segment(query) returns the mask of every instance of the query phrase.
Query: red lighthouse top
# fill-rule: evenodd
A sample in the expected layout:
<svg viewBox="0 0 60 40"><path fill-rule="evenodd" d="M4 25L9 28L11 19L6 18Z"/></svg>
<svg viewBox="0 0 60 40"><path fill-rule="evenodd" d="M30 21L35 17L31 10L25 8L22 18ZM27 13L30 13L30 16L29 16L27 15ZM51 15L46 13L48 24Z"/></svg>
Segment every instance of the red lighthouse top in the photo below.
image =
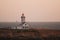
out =
<svg viewBox="0 0 60 40"><path fill-rule="evenodd" d="M22 13L22 16L24 16L24 13Z"/></svg>

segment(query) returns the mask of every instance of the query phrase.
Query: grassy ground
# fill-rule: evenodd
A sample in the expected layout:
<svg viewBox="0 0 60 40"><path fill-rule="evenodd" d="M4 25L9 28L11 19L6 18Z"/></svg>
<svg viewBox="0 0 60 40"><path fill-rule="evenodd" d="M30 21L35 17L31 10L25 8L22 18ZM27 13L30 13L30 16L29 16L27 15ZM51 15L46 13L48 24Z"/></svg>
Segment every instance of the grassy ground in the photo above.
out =
<svg viewBox="0 0 60 40"><path fill-rule="evenodd" d="M60 30L52 30L40 29L23 29L25 30L21 29L22 30L18 29L0 29L0 40L60 40Z"/></svg>

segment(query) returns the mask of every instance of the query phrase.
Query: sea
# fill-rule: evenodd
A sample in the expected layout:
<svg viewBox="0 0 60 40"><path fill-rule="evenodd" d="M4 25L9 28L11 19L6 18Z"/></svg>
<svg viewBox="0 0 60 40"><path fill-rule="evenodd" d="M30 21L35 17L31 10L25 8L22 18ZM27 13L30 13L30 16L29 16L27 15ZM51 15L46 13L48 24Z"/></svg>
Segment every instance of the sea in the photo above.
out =
<svg viewBox="0 0 60 40"><path fill-rule="evenodd" d="M27 22L30 26L31 27L37 29L51 29L56 30L60 30L60 22ZM10 27L14 27L20 24L20 22L0 22L0 28L5 28Z"/></svg>

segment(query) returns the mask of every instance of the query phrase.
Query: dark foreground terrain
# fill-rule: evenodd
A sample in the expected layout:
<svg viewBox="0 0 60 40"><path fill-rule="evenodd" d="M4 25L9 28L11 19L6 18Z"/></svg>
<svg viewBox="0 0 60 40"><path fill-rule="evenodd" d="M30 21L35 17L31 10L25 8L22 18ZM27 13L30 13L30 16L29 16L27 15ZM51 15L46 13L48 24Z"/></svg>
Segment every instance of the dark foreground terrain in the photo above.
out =
<svg viewBox="0 0 60 40"><path fill-rule="evenodd" d="M43 29L0 29L0 40L60 40L60 30L55 30Z"/></svg>
<svg viewBox="0 0 60 40"><path fill-rule="evenodd" d="M46 38L32 38L28 37L30 38L26 37L28 38L24 37L23 38L19 37L10 38L6 37L8 38L2 37L1 36L0 40L60 40L60 37L54 37L50 36Z"/></svg>
<svg viewBox="0 0 60 40"><path fill-rule="evenodd" d="M21 37L10 38L6 37L8 38L2 37L1 36L0 40L60 40L60 37L53 37L41 38L27 38L29 37L25 38L27 37L19 38Z"/></svg>

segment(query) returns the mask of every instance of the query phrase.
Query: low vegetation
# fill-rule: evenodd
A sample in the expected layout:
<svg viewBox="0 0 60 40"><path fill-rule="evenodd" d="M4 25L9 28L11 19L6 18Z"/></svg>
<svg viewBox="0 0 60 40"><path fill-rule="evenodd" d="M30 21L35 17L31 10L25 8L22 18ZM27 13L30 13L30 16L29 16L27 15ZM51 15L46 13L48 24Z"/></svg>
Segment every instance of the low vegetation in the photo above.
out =
<svg viewBox="0 0 60 40"><path fill-rule="evenodd" d="M25 28L24 30L21 29L20 31L19 29L15 29L15 30L14 29L0 29L0 40L60 40L60 34L55 32L54 30L53 32L50 31L46 31L44 30L42 31L42 30L40 30L39 31L34 29L28 29L26 30ZM44 36L45 34L46 36ZM48 32L51 32L51 33ZM60 32L58 31L58 32ZM52 34L51 34L52 33Z"/></svg>

